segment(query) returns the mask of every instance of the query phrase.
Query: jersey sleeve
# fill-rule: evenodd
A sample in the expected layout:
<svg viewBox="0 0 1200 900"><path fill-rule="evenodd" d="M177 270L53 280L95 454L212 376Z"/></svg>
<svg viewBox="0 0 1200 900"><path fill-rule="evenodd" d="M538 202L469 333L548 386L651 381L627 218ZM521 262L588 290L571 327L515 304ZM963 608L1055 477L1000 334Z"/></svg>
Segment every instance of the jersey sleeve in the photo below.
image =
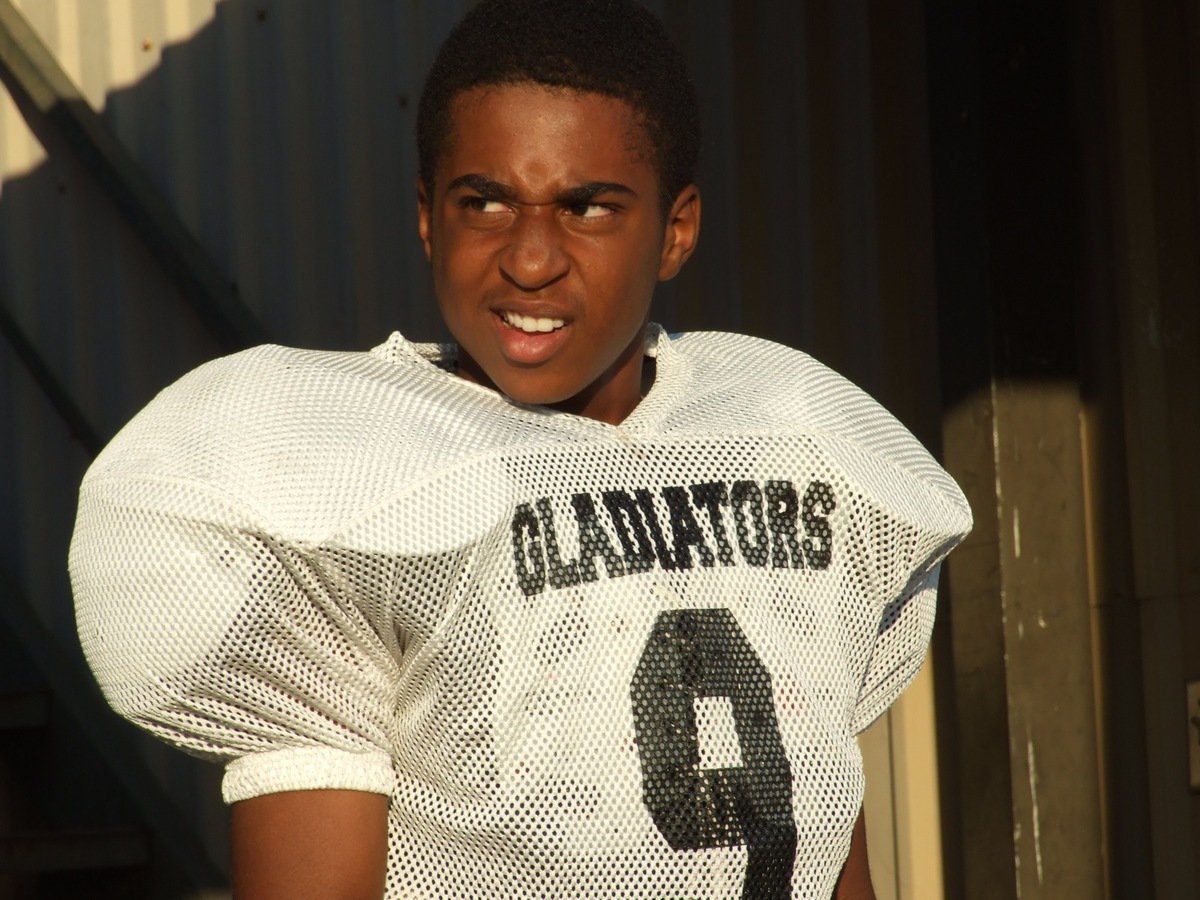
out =
<svg viewBox="0 0 1200 900"><path fill-rule="evenodd" d="M915 677L924 662L934 626L939 578L943 560L971 528L970 510L957 487L945 475L945 482L954 488L941 495L949 500L944 510L922 517L919 524L882 515L875 517L875 528L872 536L876 615L873 620L873 633L867 636L872 645L852 720L853 733L862 732L895 702Z"/></svg>
<svg viewBox="0 0 1200 900"><path fill-rule="evenodd" d="M887 605L879 622L872 652L852 720L852 731L857 734L864 730L890 707L915 677L925 659L935 618L939 566L923 574L896 600Z"/></svg>
<svg viewBox="0 0 1200 900"><path fill-rule="evenodd" d="M108 701L123 716L189 753L228 763L222 790L227 803L279 791L326 788L391 793L393 777L387 737L399 681L397 639L367 617L331 551L280 540L254 514L203 486L166 477L140 479L102 478L85 480L69 559L82 648Z"/></svg>

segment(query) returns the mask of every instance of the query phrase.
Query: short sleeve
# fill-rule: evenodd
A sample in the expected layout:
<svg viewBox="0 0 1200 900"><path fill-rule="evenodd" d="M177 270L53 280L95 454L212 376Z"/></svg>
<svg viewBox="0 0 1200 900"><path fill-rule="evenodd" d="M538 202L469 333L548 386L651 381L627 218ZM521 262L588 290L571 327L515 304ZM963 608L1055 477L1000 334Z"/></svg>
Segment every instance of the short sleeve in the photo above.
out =
<svg viewBox="0 0 1200 900"><path fill-rule="evenodd" d="M940 565L936 565L930 570L919 574L900 596L886 605L879 621L869 662L852 719L852 731L856 734L862 732L894 703L916 675L925 659L935 618L936 602Z"/></svg>
<svg viewBox="0 0 1200 900"><path fill-rule="evenodd" d="M185 480L85 479L69 559L82 648L107 699L118 712L165 740L193 754L228 763L222 792L227 802L280 791L325 788L390 793L394 781L388 739L399 679L395 638L367 618L331 555L317 547L285 542L248 511Z"/></svg>

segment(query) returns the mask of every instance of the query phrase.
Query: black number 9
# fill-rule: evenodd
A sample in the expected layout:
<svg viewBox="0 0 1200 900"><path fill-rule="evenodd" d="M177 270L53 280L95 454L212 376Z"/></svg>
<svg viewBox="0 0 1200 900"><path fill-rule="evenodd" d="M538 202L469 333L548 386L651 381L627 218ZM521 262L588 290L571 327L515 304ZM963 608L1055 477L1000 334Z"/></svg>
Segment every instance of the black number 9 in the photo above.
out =
<svg viewBox="0 0 1200 900"><path fill-rule="evenodd" d="M789 898L797 837L792 808L791 770L782 744L772 698L770 676L728 608L669 610L659 615L637 665L631 686L634 723L643 777L643 799L657 827L673 850L684 850L745 845L748 859L742 898ZM702 769L694 700L703 697L726 697L730 701L743 764L735 768Z"/></svg>

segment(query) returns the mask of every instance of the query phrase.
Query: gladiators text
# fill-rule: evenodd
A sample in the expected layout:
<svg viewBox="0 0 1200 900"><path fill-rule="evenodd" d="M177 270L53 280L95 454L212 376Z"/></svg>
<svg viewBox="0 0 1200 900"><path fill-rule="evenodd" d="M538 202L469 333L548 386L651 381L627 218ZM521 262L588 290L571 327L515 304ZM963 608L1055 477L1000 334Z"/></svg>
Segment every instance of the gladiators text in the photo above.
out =
<svg viewBox="0 0 1200 900"><path fill-rule="evenodd" d="M793 483L786 480L744 481L661 487L656 495L647 489L606 491L600 494L578 493L569 496L569 512L545 497L517 506L511 524L515 577L526 596L598 579L601 571L610 579L647 571L656 565L666 570L735 565L740 560L755 567L827 569L832 556L832 532L828 516L837 507L831 486L822 481L810 481L801 497ZM578 558L563 558L561 530L574 528Z"/></svg>

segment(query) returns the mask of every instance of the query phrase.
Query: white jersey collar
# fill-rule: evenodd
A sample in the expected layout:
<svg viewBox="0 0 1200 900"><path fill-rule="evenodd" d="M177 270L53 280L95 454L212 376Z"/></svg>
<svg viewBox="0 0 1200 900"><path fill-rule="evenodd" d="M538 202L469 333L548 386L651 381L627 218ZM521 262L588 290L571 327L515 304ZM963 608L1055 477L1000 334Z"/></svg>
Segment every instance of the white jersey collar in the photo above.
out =
<svg viewBox="0 0 1200 900"><path fill-rule="evenodd" d="M628 417L617 426L544 407L516 402L494 390L457 377L454 373L458 345L444 342L411 342L398 332L393 332L385 342L373 348L371 354L388 362L409 368L421 378L437 380L449 385L455 385L487 403L488 399L510 410L519 409L539 418L548 415L579 423L579 427L641 432L652 430L664 414L672 408L688 378L689 367L670 336L661 325L652 322L647 325L644 354L657 362L655 380L650 390Z"/></svg>

